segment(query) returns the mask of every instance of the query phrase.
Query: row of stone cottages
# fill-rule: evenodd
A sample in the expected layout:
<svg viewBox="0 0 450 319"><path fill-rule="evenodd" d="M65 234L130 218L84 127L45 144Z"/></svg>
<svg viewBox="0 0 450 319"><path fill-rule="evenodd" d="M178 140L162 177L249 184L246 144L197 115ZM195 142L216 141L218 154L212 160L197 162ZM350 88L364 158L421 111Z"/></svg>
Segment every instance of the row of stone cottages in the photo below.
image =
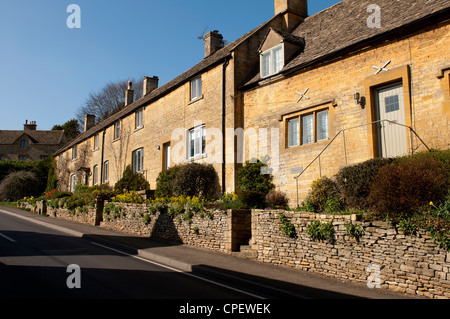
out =
<svg viewBox="0 0 450 319"><path fill-rule="evenodd" d="M218 173L223 193L236 191L237 172L242 163L253 158L267 158L277 189L288 195L292 207L306 196L313 181L321 176L332 176L342 167L377 157L393 157L435 148L445 149L449 147L450 87L450 3L445 0L390 1L378 0L376 7L366 0L344 0L316 14L308 16L307 1L275 0L275 15L268 21L226 46L219 31L209 32L205 38L205 57L198 64L162 86L158 86L158 77L144 77L144 95L134 102L131 82L126 93L126 106L119 112L98 124L91 115L86 115L84 131L79 137L56 152L60 190L73 190L77 183L92 185L107 183L114 185L121 177L126 166L131 164L134 171L143 173L154 190L159 173L174 164L192 162L212 163Z"/></svg>

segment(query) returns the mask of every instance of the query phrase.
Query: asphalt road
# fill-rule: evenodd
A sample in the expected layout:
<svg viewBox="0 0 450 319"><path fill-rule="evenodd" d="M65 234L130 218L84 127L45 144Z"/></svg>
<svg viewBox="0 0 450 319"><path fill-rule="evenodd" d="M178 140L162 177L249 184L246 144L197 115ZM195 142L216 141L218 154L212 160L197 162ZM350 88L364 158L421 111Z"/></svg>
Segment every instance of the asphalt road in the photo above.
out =
<svg viewBox="0 0 450 319"><path fill-rule="evenodd" d="M120 251L82 238L72 237L58 231L7 215L0 213L0 299L64 299L68 298L95 299L138 299L212 299L249 299L257 297L187 273L184 273ZM78 267L67 268L73 264Z"/></svg>

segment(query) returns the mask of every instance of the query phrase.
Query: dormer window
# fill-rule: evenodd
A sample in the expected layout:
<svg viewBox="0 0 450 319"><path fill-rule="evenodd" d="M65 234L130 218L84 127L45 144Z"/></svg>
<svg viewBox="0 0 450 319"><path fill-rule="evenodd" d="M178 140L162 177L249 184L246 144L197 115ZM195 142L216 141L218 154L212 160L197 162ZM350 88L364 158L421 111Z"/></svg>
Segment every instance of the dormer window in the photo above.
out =
<svg viewBox="0 0 450 319"><path fill-rule="evenodd" d="M305 46L305 42L303 38L278 30L270 28L267 33L259 48L260 56L260 77L263 79L280 73L293 57L301 53Z"/></svg>
<svg viewBox="0 0 450 319"><path fill-rule="evenodd" d="M282 43L280 45L261 53L261 74L263 78L276 74L280 72L284 66L284 47Z"/></svg>

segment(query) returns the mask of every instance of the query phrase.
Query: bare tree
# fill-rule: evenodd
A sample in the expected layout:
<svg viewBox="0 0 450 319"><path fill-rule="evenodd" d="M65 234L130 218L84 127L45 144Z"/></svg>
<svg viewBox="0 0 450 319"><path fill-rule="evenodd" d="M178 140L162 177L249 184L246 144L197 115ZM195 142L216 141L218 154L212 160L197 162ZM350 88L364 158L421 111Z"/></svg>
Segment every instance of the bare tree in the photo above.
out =
<svg viewBox="0 0 450 319"><path fill-rule="evenodd" d="M129 81L133 82L134 101L142 97L143 87L142 81L137 81L133 79L129 80L116 82L109 82L98 92L91 92L84 103L77 112L76 116L81 126L84 122L85 114L95 115L97 124L124 108L125 103L125 91L127 90Z"/></svg>

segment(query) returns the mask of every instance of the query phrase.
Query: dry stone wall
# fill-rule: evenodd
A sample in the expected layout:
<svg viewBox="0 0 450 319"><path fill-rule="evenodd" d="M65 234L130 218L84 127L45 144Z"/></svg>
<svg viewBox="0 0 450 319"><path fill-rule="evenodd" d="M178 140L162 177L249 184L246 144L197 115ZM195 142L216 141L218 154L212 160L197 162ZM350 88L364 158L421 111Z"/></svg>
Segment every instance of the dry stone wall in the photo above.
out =
<svg viewBox="0 0 450 319"><path fill-rule="evenodd" d="M393 291L432 298L450 298L450 252L440 248L426 232L419 231L416 235L406 235L389 223L377 221L369 222L360 221L357 215L331 215L275 210L253 210L250 215L249 211L231 210L224 211L220 210L196 213L188 218L184 215L170 216L166 213L151 213L147 204L106 203L102 221L98 224L98 215L95 208L79 208L71 211L61 208L52 208L38 203L34 206L23 202L21 206L37 213L46 212L48 216L107 228L142 236L173 241L226 253L239 250L240 246L249 244L255 259L261 262L290 267L306 271L314 272L341 279L350 280L366 283L372 288L388 289ZM331 221L335 232L333 238L328 238L322 241L313 240L308 233L308 227L315 220L326 223ZM280 214L295 227L295 237L291 238L281 230L283 223L280 219ZM357 239L349 235L346 226L351 223L363 230L363 235Z"/></svg>
<svg viewBox="0 0 450 319"><path fill-rule="evenodd" d="M252 247L256 254L259 261L274 264L288 266L307 271L315 272L338 278L368 283L372 287L392 290L398 292L423 296L431 298L450 298L450 253L440 248L429 235L423 232L411 236L403 234L393 226L386 222L364 222L358 221L357 215L341 216L294 212L254 210L252 214ZM332 221L335 231L334 242L326 241L313 241L306 230L315 218L325 223ZM295 226L297 238L290 238L280 230L282 223L279 218L280 212ZM348 234L345 225L350 222L355 225L359 225L364 231L364 235L357 240Z"/></svg>
<svg viewBox="0 0 450 319"><path fill-rule="evenodd" d="M42 201L36 207L44 206L49 217L63 219L85 224L94 225L126 233L181 243L227 253L238 250L242 244L248 244L250 236L251 218L250 212L246 210L210 210L202 212L192 213L192 215L182 214L173 217L161 212L152 213L146 204L102 203L102 219L98 219L97 207L83 207L72 210L64 208L54 208L47 206ZM22 207L38 213L38 209L27 203L22 203Z"/></svg>

